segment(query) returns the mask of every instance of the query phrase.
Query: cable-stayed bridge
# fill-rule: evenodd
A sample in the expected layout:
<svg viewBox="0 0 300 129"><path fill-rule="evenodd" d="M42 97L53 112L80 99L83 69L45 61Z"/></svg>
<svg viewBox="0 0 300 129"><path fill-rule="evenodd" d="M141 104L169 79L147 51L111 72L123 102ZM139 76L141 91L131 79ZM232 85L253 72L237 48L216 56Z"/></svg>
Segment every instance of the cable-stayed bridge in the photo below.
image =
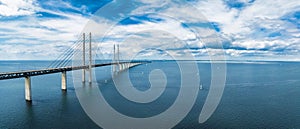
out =
<svg viewBox="0 0 300 129"><path fill-rule="evenodd" d="M65 91L67 90L67 79L66 75L67 71L80 70L82 70L82 82L86 83L86 71L88 71L88 82L92 84L92 68L106 66L113 66L112 71L113 73L117 73L130 68L147 62L137 61L120 61L119 49L119 45L118 44L116 49L116 45L114 45L113 56L113 57L112 61L104 63L96 64L92 64L92 36L90 32L87 40L86 37L85 33L83 33L82 37L74 43L72 47L69 48L54 61L48 66L48 68L36 70L19 71L15 72L10 72L0 73L0 80L3 80L19 78L25 78L25 100L30 102L32 101L31 92L31 77L34 76L57 73L62 73L61 80L61 89ZM74 62L72 65L72 61L74 58L74 56L78 56L78 55L82 57L82 58L79 62L83 63L74 65ZM88 54L88 62L87 64L86 57ZM86 46L87 42L88 44L88 49Z"/></svg>

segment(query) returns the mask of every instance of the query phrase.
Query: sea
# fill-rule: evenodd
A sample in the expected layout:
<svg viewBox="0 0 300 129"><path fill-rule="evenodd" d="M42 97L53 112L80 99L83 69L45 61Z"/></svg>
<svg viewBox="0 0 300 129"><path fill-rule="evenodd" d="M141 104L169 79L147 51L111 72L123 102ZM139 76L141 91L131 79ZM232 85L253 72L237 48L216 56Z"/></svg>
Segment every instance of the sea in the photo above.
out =
<svg viewBox="0 0 300 129"><path fill-rule="evenodd" d="M190 129L206 128L213 129L234 128L238 129L259 128L300 128L300 62L270 61L226 61L226 81L224 91L218 106L208 120L203 123L199 123L199 115L202 109L210 89L212 72L212 63L209 61L187 61L184 63L196 63L198 70L194 72L199 74L201 88L198 93L194 104L186 116L177 124L172 128L181 129L185 128ZM61 91L61 73L51 74L31 77L32 99L31 103L25 102L24 78L5 80L0 80L0 129L9 129L13 128L20 129L93 129L101 128L86 113L79 102L73 82L79 78L74 78L72 72L67 72L67 91ZM139 103L128 100L120 94L116 88L113 80L110 66L100 67L94 69L95 75L93 85L97 87L111 107L118 112L126 116L137 118L145 118L161 114L169 108L176 100L181 89L188 85L182 85L181 81L182 75L177 61L164 61L154 61L133 67L127 70L133 87L140 91L147 91L151 86L149 79L151 71L159 69L164 73L165 78L154 78L156 79L166 79L166 87L160 97L152 102L146 103ZM0 61L0 73L9 72L42 69L47 68L52 61Z"/></svg>

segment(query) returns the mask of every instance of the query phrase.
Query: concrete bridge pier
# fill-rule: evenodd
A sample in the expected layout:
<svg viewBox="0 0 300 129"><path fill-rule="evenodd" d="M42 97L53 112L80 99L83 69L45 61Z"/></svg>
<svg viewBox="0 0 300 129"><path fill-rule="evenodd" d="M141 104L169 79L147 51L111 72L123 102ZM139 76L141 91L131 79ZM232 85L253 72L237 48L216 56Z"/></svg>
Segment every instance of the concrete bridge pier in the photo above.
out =
<svg viewBox="0 0 300 129"><path fill-rule="evenodd" d="M123 64L119 64L119 71L122 71L123 69Z"/></svg>
<svg viewBox="0 0 300 129"><path fill-rule="evenodd" d="M63 71L62 74L61 87L62 90L65 91L67 90L67 80L66 71Z"/></svg>
<svg viewBox="0 0 300 129"><path fill-rule="evenodd" d="M26 76L28 77L25 77L25 99L27 102L31 102L32 101L31 92L31 81L30 76Z"/></svg>

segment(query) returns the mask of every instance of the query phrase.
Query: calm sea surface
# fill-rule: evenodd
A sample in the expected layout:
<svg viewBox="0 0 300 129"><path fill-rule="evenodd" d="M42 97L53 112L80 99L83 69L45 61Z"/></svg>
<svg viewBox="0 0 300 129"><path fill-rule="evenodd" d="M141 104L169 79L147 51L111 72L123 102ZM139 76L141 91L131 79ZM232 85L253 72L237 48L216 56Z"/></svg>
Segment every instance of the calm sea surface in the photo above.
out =
<svg viewBox="0 0 300 129"><path fill-rule="evenodd" d="M198 122L198 118L207 95L209 89L211 77L211 64L208 62L198 62L200 78L203 89L199 91L198 97L195 104L189 114L174 128L300 128L300 63L294 62L229 62L227 65L227 81L223 96L217 109L207 122L200 124ZM24 97L24 79L0 80L0 129L13 128L40 128L47 129L53 128L57 129L64 128L68 129L81 128L99 128L85 113L78 100L73 85L72 76L71 72L68 72L68 91L63 93L60 89L61 77L60 73L32 77L32 96L33 102L30 104L25 102ZM155 61L146 65L141 65L134 67L129 70L131 80L135 88L139 90L144 91L150 88L149 73L155 69L160 69L164 71L167 79L167 85L166 89L158 99L150 103L140 104L129 101L120 95L115 88L110 75L110 67L106 67L96 68L96 78L101 92L109 104L116 110L124 115L141 118L157 115L164 111L173 104L180 90L180 70L175 61ZM45 68L52 62L48 61L0 61L0 72L7 72Z"/></svg>

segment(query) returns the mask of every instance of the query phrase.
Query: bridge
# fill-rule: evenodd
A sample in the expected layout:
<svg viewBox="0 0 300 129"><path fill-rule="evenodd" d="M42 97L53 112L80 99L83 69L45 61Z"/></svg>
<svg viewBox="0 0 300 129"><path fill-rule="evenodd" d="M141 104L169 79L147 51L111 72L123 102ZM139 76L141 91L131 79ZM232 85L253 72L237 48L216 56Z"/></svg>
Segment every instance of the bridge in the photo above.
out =
<svg viewBox="0 0 300 129"><path fill-rule="evenodd" d="M51 63L48 68L37 70L32 70L13 72L0 73L0 80L3 80L19 78L25 78L25 100L29 102L33 101L32 100L31 87L31 77L33 76L37 76L56 73L62 73L61 80L61 89L64 91L68 90L67 89L67 71L80 70L82 70L82 82L85 83L86 81L86 71L90 72L89 73L89 83L92 83L92 68L106 66L113 66L112 73L116 74L122 71L141 64L145 63L147 62L137 61L123 61L121 62L119 58L119 45L117 45L117 52L116 49L116 45L114 45L113 59L112 62L106 63L96 64L92 64L92 36L90 32L89 35L89 47L88 51L89 59L89 63L90 64L86 65L86 37L84 32L81 40L76 41L74 45L70 48L56 60ZM82 50L82 64L78 66L66 66L71 63L70 62L72 58L73 55L77 53L78 55L78 51L75 50L79 48Z"/></svg>

